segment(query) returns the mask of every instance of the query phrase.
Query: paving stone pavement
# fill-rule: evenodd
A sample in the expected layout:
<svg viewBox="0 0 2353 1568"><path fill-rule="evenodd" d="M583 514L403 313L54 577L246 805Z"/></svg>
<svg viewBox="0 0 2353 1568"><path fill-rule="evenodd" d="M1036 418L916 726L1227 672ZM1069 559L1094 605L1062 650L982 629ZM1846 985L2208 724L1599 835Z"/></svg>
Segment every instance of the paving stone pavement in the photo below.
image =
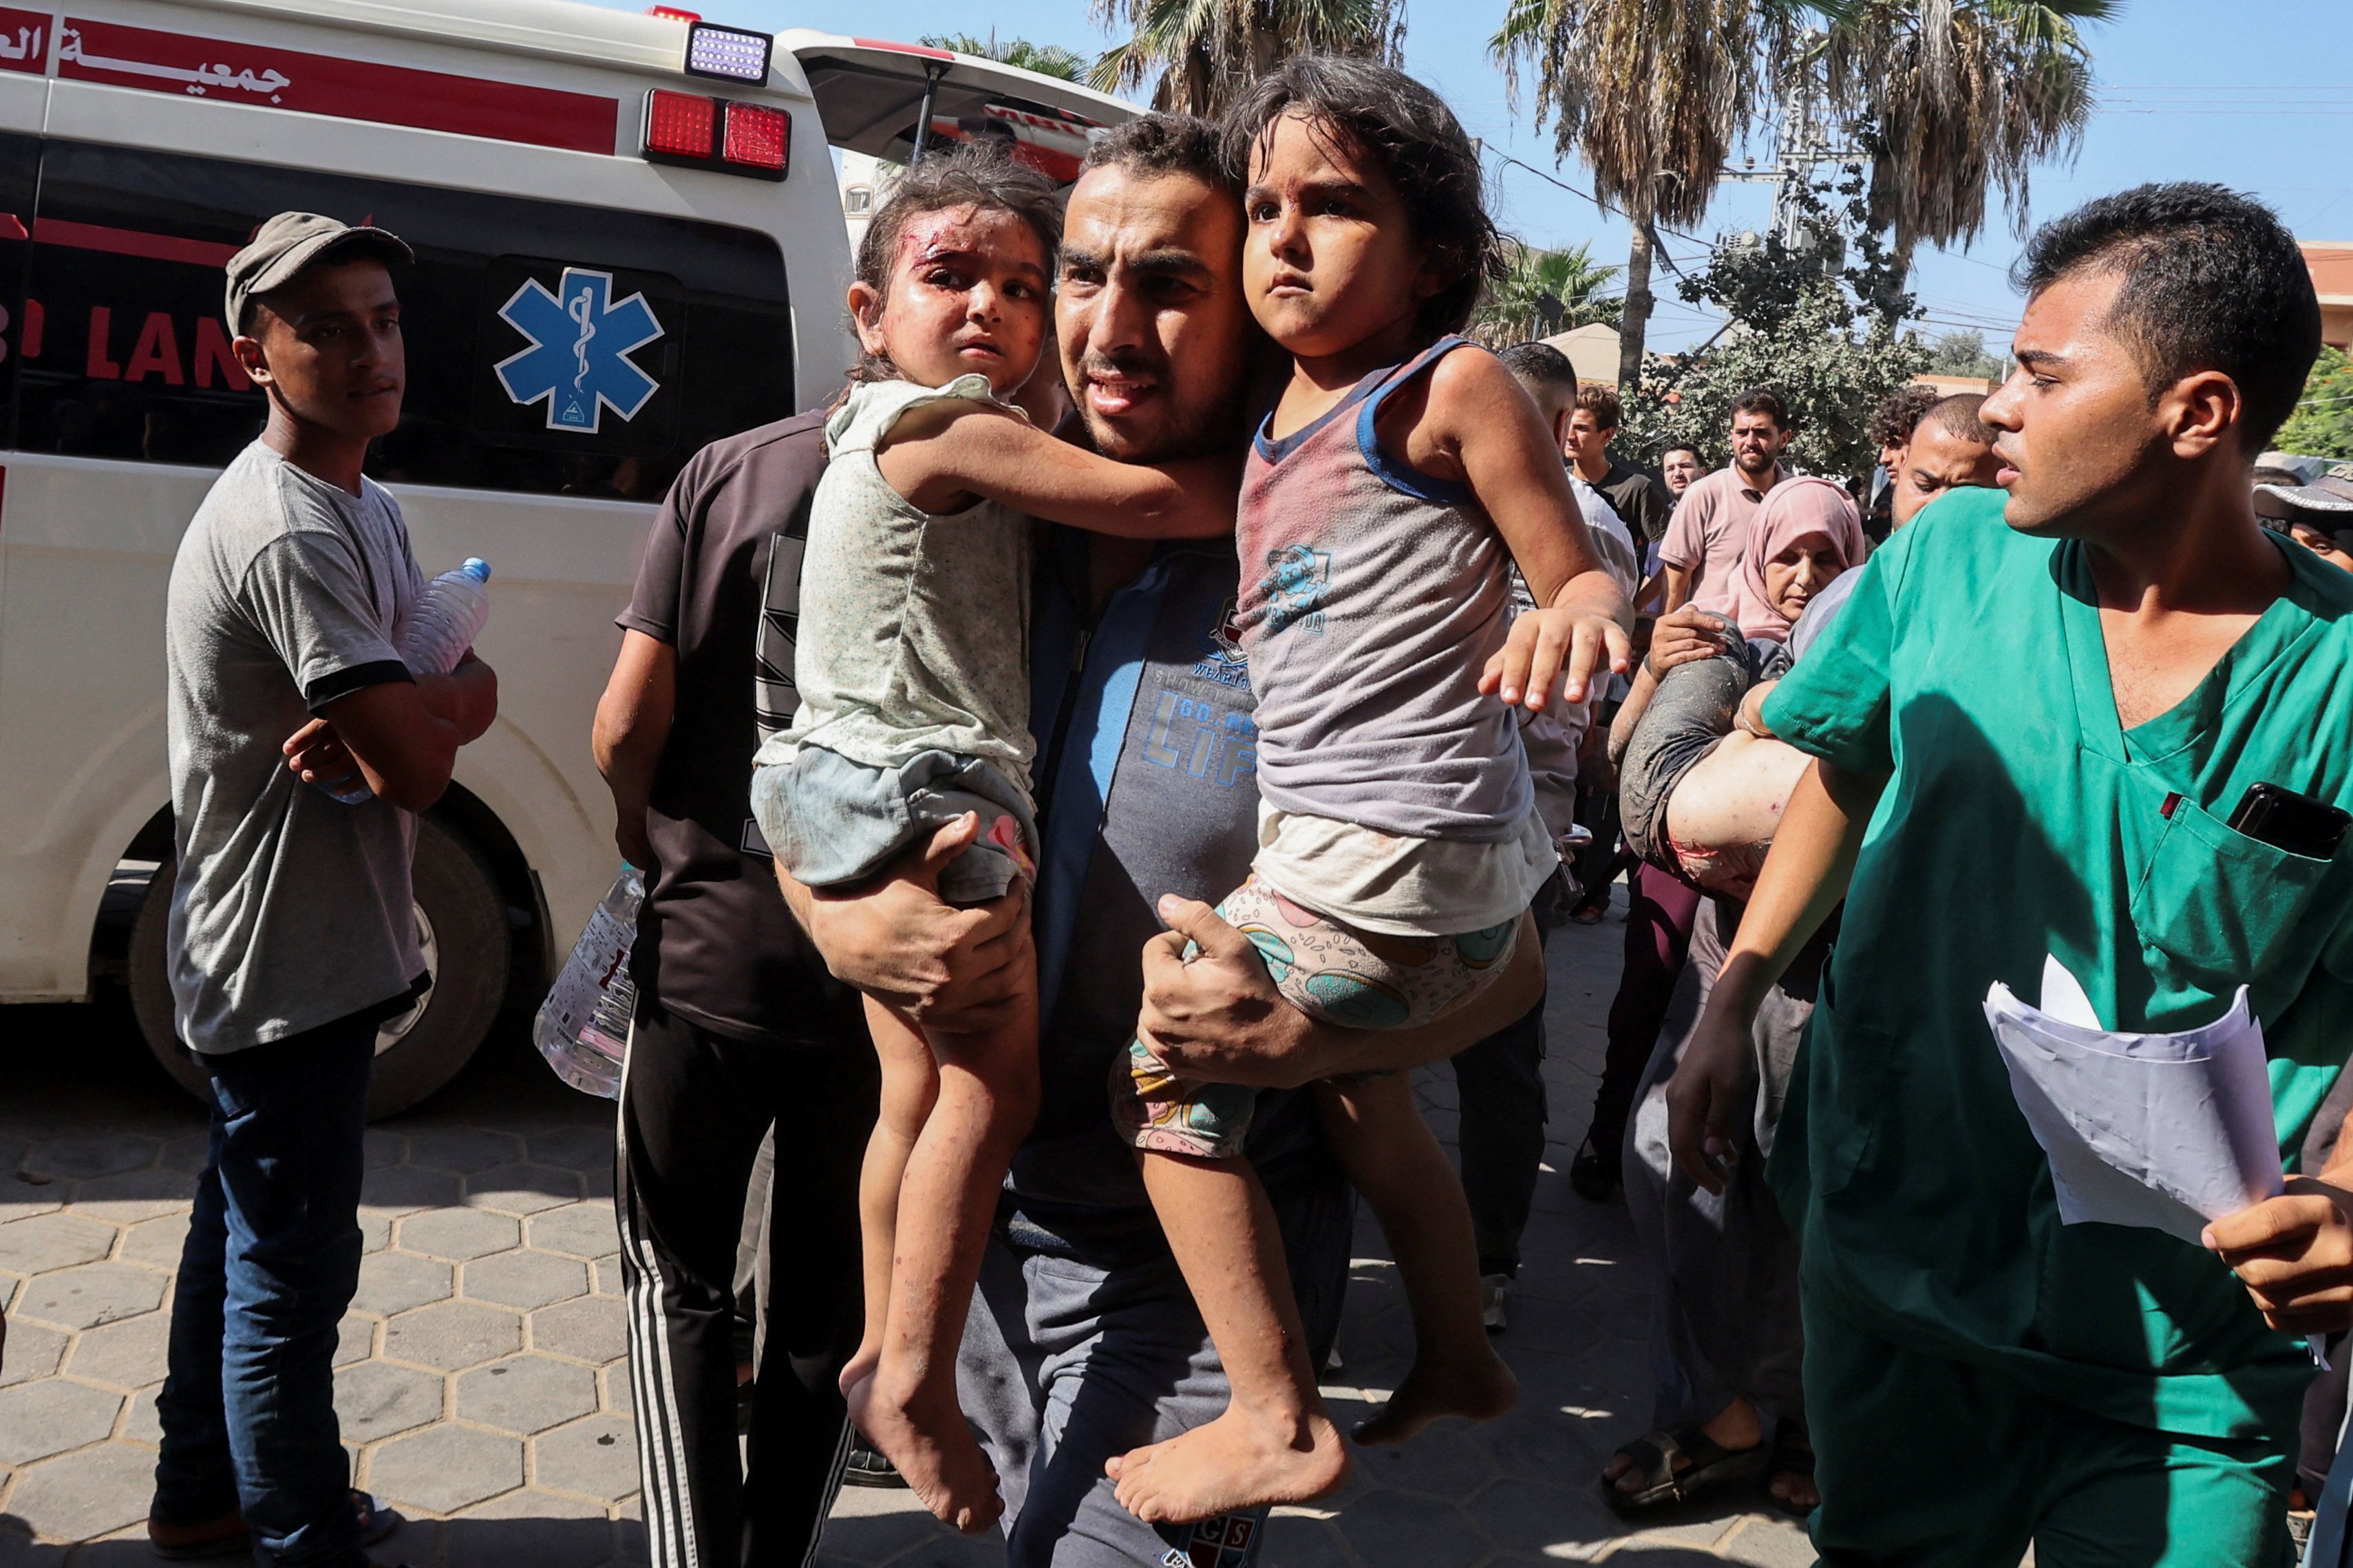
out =
<svg viewBox="0 0 2353 1568"><path fill-rule="evenodd" d="M337 1353L337 1407L358 1480L414 1521L379 1555L419 1568L617 1568L644 1563L613 1216L608 1109L557 1084L518 1031L497 1039L450 1090L369 1132L363 1279ZM10 1324L0 1379L0 1568L122 1568L153 1562L141 1530L152 1479L170 1285L205 1145L202 1115L144 1058L121 1008L11 1008L0 1110L0 1293ZM1613 918L1556 934L1550 949L1550 1142L1503 1352L1521 1380L1520 1409L1483 1427L1450 1424L1397 1449L1358 1450L1357 1475L1345 1494L1314 1508L1281 1510L1263 1539L1263 1568L1502 1568L1569 1560L1653 1568L1722 1560L1771 1568L1813 1561L1801 1531L1779 1516L1724 1506L1683 1510L1631 1531L1601 1505L1593 1480L1610 1448L1646 1426L1645 1284L1622 1205L1592 1205L1569 1192L1564 1174L1590 1106L1624 927ZM1360 1220L1337 1377L1325 1390L1344 1429L1391 1387L1410 1357L1410 1324L1377 1226ZM1003 1563L999 1543L956 1539L894 1491L845 1491L818 1556L827 1568L958 1568ZM1424 1108L1443 1140L1455 1139L1453 1082L1443 1068L1419 1076Z"/></svg>

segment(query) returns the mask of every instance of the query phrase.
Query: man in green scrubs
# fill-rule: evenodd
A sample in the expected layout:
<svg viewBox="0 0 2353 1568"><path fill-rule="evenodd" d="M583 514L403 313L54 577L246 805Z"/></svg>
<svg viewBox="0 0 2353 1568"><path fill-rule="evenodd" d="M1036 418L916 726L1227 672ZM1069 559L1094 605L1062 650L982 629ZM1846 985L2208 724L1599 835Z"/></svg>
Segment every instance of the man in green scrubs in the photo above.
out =
<svg viewBox="0 0 2353 1568"><path fill-rule="evenodd" d="M2204 1248L2154 1229L2060 1222L2047 1161L2020 1111L1980 1005L1994 981L2035 999L2047 953L2076 974L2109 1028L2177 1030L2215 1020L2243 983L2265 1030L2279 1140L2292 1151L2353 1047L2353 851L2300 855L2225 826L2256 783L2353 806L2353 579L2258 527L2250 500L2251 463L2295 402L2318 345L2318 304L2294 239L2266 208L2216 186L2150 185L2095 202L2042 230L2029 247L2016 371L1980 415L1997 431L2006 491L1957 490L1873 556L1844 612L1766 704L1771 731L1820 759L1793 798L1704 1018L1669 1090L1672 1140L1683 1168L1713 1189L1750 1102L1748 1022L1779 969L1843 897L1842 927L1775 1148L1770 1174L1801 1237L1807 1404L1822 1499L1813 1538L1825 1563L2008 1568L2031 1542L2039 1566L2280 1564L2300 1397L2313 1369L2299 1337L2353 1322L2353 1158L2208 1228Z"/></svg>

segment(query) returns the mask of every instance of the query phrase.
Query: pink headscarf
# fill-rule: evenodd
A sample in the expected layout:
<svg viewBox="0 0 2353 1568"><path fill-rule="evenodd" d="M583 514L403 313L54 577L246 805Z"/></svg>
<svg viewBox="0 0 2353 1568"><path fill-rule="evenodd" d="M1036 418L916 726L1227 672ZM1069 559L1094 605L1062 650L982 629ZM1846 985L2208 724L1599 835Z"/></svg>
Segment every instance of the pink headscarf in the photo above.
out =
<svg viewBox="0 0 2353 1568"><path fill-rule="evenodd" d="M1786 479L1767 492L1752 521L1739 564L1728 592L1694 602L1694 607L1734 619L1744 637L1786 640L1792 624L1773 603L1767 592L1763 568L1794 542L1811 533L1827 537L1841 558L1841 573L1861 564L1867 551L1857 509L1843 487L1827 479L1810 477Z"/></svg>

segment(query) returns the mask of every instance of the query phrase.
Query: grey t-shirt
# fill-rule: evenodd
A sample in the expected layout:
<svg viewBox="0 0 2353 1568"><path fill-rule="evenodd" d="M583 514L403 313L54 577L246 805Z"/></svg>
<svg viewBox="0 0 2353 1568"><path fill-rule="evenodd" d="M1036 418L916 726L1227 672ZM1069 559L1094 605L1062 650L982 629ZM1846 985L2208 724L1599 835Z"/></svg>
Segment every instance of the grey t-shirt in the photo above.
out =
<svg viewBox="0 0 2353 1568"><path fill-rule="evenodd" d="M170 975L180 1037L195 1051L221 1055L282 1038L404 999L424 970L413 917L410 873L416 819L382 798L346 806L293 775L280 749L286 740L329 702L371 685L412 679L396 650L395 630L424 587L396 502L372 481L356 497L290 464L257 440L216 480L183 539L173 568L166 609L168 746L179 866L169 924Z"/></svg>

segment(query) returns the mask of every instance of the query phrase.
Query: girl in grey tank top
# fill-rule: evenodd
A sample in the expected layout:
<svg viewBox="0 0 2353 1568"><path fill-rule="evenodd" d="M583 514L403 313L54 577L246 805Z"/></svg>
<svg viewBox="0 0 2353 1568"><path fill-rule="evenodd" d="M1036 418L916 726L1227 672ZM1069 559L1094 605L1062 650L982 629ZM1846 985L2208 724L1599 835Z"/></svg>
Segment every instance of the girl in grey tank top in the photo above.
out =
<svg viewBox="0 0 2353 1568"><path fill-rule="evenodd" d="M1508 968L1529 900L1559 862L1538 817L1513 709L1582 700L1588 681L1627 663L1625 599L1591 546L1559 454L1528 395L1498 360L1457 337L1496 250L1473 149L1444 103L1403 73L1359 61L1302 56L1261 81L1228 121L1229 150L1248 156L1244 291L1256 320L1293 358L1293 374L1252 447L1237 528L1242 579L1237 616L1257 706L1261 842L1251 877L1218 911L1256 948L1285 999L1317 1020L1356 1027L1440 1028L1399 1060L1449 1055L1515 1017L1526 1001L1491 1019L1477 997ZM1265 1203L1240 1152L1254 1096L1247 1089L1181 1079L1139 1038L1113 1090L1115 1120L1143 1151L1146 1187L1220 1353L1232 1389L1229 1409L1210 1425L1130 1453L1112 1466L1121 1502L1150 1521L1176 1521L1323 1495L1345 1481L1348 1458L1320 1402ZM1495 1417L1512 1406L1516 1387L1483 1332L1469 1215L1458 1179L1415 1110L1406 1078L1395 1072L1319 1084L1334 1149L1394 1245L1417 1329L1416 1365L1358 1441L1397 1443L1442 1416ZM1540 607L1512 621L1505 605L1514 561Z"/></svg>

